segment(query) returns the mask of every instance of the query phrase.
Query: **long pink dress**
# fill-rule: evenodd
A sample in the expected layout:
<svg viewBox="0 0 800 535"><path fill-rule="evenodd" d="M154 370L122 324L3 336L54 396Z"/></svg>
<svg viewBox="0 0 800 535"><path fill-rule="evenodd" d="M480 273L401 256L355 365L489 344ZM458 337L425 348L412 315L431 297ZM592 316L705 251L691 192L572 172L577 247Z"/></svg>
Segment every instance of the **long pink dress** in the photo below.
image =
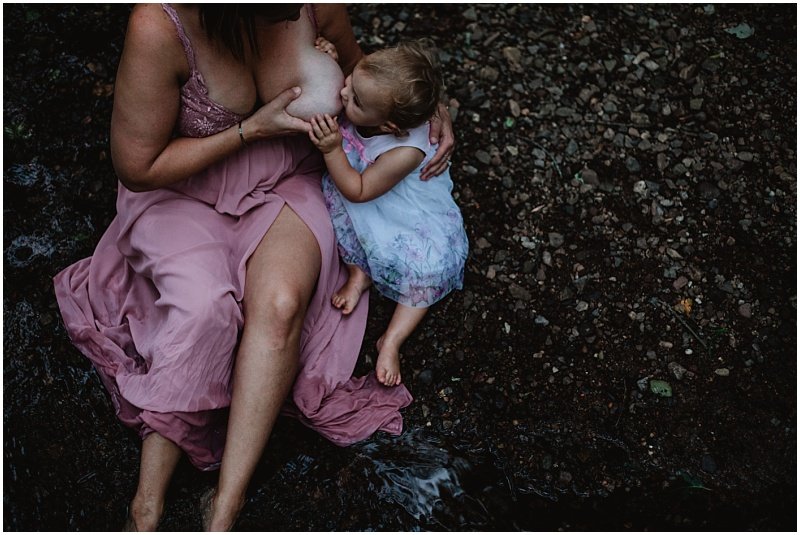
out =
<svg viewBox="0 0 800 535"><path fill-rule="evenodd" d="M321 192L322 158L303 135L259 142L174 186L135 194L119 184L116 216L91 256L72 265L54 277L56 295L70 339L93 363L108 391L121 422L138 430L142 438L154 431L178 444L200 470L216 469L221 459L231 395L231 373L243 320L242 302L247 261L285 204L298 214L316 237L322 257L321 273L304 322L300 345L300 370L285 410L336 444L348 446L380 430L399 435L403 427L399 410L413 399L403 385L389 389L379 384L373 374L360 378L352 377L365 329L368 301L365 296L351 315L345 316L330 305L330 295L344 283L348 274L338 258L335 237ZM242 117L211 101L195 61L193 49L173 8L165 5L186 51L192 75L182 88L178 131L181 136L203 137L234 126Z"/></svg>

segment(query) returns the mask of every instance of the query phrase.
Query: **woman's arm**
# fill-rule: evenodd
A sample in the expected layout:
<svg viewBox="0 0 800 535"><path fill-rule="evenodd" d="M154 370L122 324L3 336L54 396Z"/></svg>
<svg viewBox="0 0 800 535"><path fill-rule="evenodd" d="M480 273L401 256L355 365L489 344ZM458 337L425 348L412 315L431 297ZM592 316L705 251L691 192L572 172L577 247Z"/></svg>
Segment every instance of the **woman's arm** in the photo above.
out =
<svg viewBox="0 0 800 535"><path fill-rule="evenodd" d="M345 76L349 75L364 54L356 41L345 4L314 4L313 6L318 26L318 33L324 37L334 45L339 55L339 63Z"/></svg>
<svg viewBox="0 0 800 535"><path fill-rule="evenodd" d="M111 154L115 170L121 183L133 191L146 191L170 185L203 170L242 147L237 125L205 138L172 138L179 112L181 79L189 72L184 52L172 22L157 4L136 5L131 15L116 80L114 103L111 124ZM307 132L311 125L285 114L285 106L300 94L287 90L243 122L243 133L247 142L289 132Z"/></svg>

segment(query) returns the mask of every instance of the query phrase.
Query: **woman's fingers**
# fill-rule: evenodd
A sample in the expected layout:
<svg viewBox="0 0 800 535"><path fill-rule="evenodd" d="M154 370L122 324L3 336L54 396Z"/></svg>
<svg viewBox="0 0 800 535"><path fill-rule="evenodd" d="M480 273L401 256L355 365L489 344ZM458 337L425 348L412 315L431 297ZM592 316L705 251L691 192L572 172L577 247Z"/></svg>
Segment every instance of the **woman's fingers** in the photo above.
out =
<svg viewBox="0 0 800 535"><path fill-rule="evenodd" d="M441 173L449 166L449 162L455 145L455 138L453 132L452 121L445 105L440 104L437 113L431 123L430 137L433 144L438 141L439 146L431 161L423 168L421 176L422 180L427 180Z"/></svg>

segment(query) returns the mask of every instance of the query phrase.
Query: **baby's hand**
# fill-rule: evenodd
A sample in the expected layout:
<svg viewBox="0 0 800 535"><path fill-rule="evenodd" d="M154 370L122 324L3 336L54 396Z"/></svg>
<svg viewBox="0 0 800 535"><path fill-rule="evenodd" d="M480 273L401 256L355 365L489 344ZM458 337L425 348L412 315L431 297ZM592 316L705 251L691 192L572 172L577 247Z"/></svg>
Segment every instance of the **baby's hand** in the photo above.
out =
<svg viewBox="0 0 800 535"><path fill-rule="evenodd" d="M339 60L338 53L334 45L329 41L320 35L315 41L315 48L329 55L338 63Z"/></svg>
<svg viewBox="0 0 800 535"><path fill-rule="evenodd" d="M342 137L339 131L337 119L325 114L324 116L317 115L311 118L311 123L312 127L309 133L310 139L314 144L323 154L327 154L342 146Z"/></svg>

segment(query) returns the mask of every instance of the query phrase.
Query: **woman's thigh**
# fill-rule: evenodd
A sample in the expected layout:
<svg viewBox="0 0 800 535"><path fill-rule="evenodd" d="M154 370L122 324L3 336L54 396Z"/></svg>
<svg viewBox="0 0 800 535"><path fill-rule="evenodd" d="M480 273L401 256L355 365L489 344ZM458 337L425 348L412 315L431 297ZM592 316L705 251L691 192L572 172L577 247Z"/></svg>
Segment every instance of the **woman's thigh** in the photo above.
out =
<svg viewBox="0 0 800 535"><path fill-rule="evenodd" d="M287 204L282 209L278 216L248 261L247 265L244 298L245 329L252 324L268 326L276 321L288 320L300 313L304 313L313 293L319 275L321 263L321 254L316 238L304 222Z"/></svg>

